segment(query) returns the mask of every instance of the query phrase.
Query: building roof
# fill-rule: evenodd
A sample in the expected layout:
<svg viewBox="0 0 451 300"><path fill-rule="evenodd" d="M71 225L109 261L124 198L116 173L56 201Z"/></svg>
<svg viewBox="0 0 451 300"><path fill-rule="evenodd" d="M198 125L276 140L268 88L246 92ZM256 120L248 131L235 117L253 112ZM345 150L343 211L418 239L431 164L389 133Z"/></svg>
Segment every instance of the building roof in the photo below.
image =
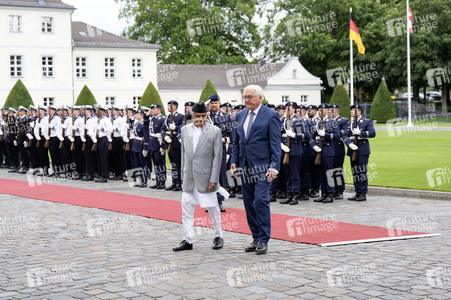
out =
<svg viewBox="0 0 451 300"><path fill-rule="evenodd" d="M72 6L64 3L59 0L0 0L0 6L6 6L27 7L34 7L64 9L68 9L72 10L76 9Z"/></svg>
<svg viewBox="0 0 451 300"><path fill-rule="evenodd" d="M250 84L256 84L263 87L267 86L267 79L278 73L287 63L268 63L266 64L230 65L177 65L159 64L157 67L158 85L159 89L187 88L202 89L209 78L217 89L235 89L243 88Z"/></svg>
<svg viewBox="0 0 451 300"><path fill-rule="evenodd" d="M76 21L72 23L72 38L76 47L104 48L123 48L146 49L161 49L160 45L144 43L139 41L129 39L121 37L98 28L87 24L83 22Z"/></svg>

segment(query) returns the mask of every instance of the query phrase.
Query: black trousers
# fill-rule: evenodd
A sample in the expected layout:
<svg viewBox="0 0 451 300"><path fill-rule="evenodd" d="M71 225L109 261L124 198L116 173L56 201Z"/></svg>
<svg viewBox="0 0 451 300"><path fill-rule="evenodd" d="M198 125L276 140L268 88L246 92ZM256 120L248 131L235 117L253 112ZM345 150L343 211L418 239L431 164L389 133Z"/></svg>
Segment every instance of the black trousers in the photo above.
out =
<svg viewBox="0 0 451 300"><path fill-rule="evenodd" d="M18 148L11 142L12 143L8 143L10 142L6 143L7 151L9 154L10 161L10 165L16 168L20 167L19 166L19 153Z"/></svg>
<svg viewBox="0 0 451 300"><path fill-rule="evenodd" d="M99 175L105 178L108 178L109 173L108 172L108 149L109 145L108 138L105 136L98 139L97 157L99 162Z"/></svg>
<svg viewBox="0 0 451 300"><path fill-rule="evenodd" d="M83 146L83 143L80 136L76 136L74 137L75 143L75 148L73 152L74 160L76 167L76 169L77 173L81 175L85 173L85 168L84 155L82 150Z"/></svg>
<svg viewBox="0 0 451 300"><path fill-rule="evenodd" d="M344 163L345 155L342 155L338 156L334 156L333 164L332 168L335 169L339 169L343 170L343 163ZM340 174L340 180L337 180L337 183L335 187L335 191L338 192L344 192L345 188L345 184L344 171L342 171Z"/></svg>
<svg viewBox="0 0 451 300"><path fill-rule="evenodd" d="M48 155L49 149L45 147L46 139L45 141L44 137L41 137L40 144L39 148L38 146L38 151L40 166L44 171L48 170L49 166L49 157Z"/></svg>
<svg viewBox="0 0 451 300"><path fill-rule="evenodd" d="M18 138L18 144L17 148L18 148L20 155L20 159L22 169L23 168L28 169L30 164L29 155L27 149L24 145L24 138L20 138L19 140Z"/></svg>
<svg viewBox="0 0 451 300"><path fill-rule="evenodd" d="M156 181L158 182L162 181L165 182L166 180L166 174L167 170L166 169L166 165L165 156L160 153L160 151L150 151L148 155L151 159L153 163L155 171Z"/></svg>
<svg viewBox="0 0 451 300"><path fill-rule="evenodd" d="M179 148L174 148L173 147L172 152L168 152L169 159L171 163L172 167L172 184L181 184L181 149Z"/></svg>
<svg viewBox="0 0 451 300"><path fill-rule="evenodd" d="M60 149L59 150L60 140L56 137L50 137L50 144L49 148L52 162L52 167L55 172L61 172L62 170L62 161Z"/></svg>
<svg viewBox="0 0 451 300"><path fill-rule="evenodd" d="M112 159L113 164L111 169L116 176L122 176L125 170L124 161L125 161L124 154L124 149L123 151L124 143L121 137L113 137Z"/></svg>
<svg viewBox="0 0 451 300"><path fill-rule="evenodd" d="M87 175L94 175L95 172L97 168L96 163L96 154L92 149L92 148L94 144L92 140L89 136L87 136L86 141L86 150L84 151L85 159L85 171Z"/></svg>
<svg viewBox="0 0 451 300"><path fill-rule="evenodd" d="M323 156L321 159L321 166L320 164L321 172L321 191L323 195L327 193L329 194L335 192L335 185L331 183L329 179L328 181L328 176L330 176L329 171L332 170L333 161L334 157L332 156Z"/></svg>

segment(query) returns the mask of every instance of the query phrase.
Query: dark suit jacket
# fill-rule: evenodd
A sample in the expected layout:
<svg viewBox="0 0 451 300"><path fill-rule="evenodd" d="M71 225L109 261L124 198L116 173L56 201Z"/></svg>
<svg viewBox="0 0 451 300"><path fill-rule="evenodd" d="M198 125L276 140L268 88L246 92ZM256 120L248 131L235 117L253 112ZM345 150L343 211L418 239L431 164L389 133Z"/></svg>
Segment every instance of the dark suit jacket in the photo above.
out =
<svg viewBox="0 0 451 300"><path fill-rule="evenodd" d="M247 109L237 113L236 118L237 128L233 143L232 158L232 163L236 163L239 168L244 168L246 161L254 176L260 176L266 173L269 168L277 170L280 170L281 144L281 124L279 116L277 112L262 105L253 123L248 137L246 139L243 125L249 110Z"/></svg>

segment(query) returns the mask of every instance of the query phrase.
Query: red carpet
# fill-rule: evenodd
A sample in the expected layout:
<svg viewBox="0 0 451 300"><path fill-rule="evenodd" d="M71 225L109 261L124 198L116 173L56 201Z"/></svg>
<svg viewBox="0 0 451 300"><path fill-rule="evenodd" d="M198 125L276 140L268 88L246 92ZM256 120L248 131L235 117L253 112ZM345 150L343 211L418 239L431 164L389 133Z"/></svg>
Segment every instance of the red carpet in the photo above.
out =
<svg viewBox="0 0 451 300"><path fill-rule="evenodd" d="M35 199L43 200L93 208L97 208L169 221L181 223L181 206L179 201L161 199L87 189L44 184L30 187L26 181L0 179L0 193ZM339 244L344 244L423 237L437 235L371 226L354 224L277 214L272 214L272 238L294 242L331 246ZM222 213L222 226L224 230L240 233L250 234L246 219L245 210L239 209L227 208L227 213ZM210 219L208 214L198 207L195 216L195 225L210 227ZM150 195L152 190L148 190Z"/></svg>

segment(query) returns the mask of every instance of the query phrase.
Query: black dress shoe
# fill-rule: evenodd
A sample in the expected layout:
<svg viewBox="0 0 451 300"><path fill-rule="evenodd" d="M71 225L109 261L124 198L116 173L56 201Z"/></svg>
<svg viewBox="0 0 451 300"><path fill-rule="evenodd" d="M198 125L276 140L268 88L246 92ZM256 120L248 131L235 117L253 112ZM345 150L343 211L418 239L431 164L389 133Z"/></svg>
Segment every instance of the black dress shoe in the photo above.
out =
<svg viewBox="0 0 451 300"><path fill-rule="evenodd" d="M320 196L322 197L312 200L315 202L323 202L323 200L327 197L324 195L324 194Z"/></svg>
<svg viewBox="0 0 451 300"><path fill-rule="evenodd" d="M319 191L313 190L310 192L310 197L312 198L316 198L320 197Z"/></svg>
<svg viewBox="0 0 451 300"><path fill-rule="evenodd" d="M287 198L287 196L288 196L286 192L279 192L276 194L276 198L283 199Z"/></svg>
<svg viewBox="0 0 451 300"><path fill-rule="evenodd" d="M339 200L343 199L343 193L341 192L336 192L334 196L334 199Z"/></svg>
<svg viewBox="0 0 451 300"><path fill-rule="evenodd" d="M219 208L221 212L226 212L226 210L223 205L222 202L224 201L218 201Z"/></svg>
<svg viewBox="0 0 451 300"><path fill-rule="evenodd" d="M173 187L173 191L181 191L182 189L181 184L176 184L174 188Z"/></svg>
<svg viewBox="0 0 451 300"><path fill-rule="evenodd" d="M105 177L104 177L97 179L96 182L99 183L107 183L108 181L109 180Z"/></svg>
<svg viewBox="0 0 451 300"><path fill-rule="evenodd" d="M229 198L236 198L235 192L231 189L229 193Z"/></svg>
<svg viewBox="0 0 451 300"><path fill-rule="evenodd" d="M84 181L93 181L94 179L92 175L89 175L85 177L81 180Z"/></svg>
<svg viewBox="0 0 451 300"><path fill-rule="evenodd" d="M270 191L269 203L270 202L275 202L277 201L276 196L276 192L274 191Z"/></svg>
<svg viewBox="0 0 451 300"><path fill-rule="evenodd" d="M22 170L21 170L17 173L21 174L25 174L28 172L24 169Z"/></svg>
<svg viewBox="0 0 451 300"><path fill-rule="evenodd" d="M255 240L252 243L245 248L245 252L254 252L256 249L259 242Z"/></svg>
<svg viewBox="0 0 451 300"><path fill-rule="evenodd" d="M189 243L185 240L183 240L178 246L172 249L172 250L176 252L186 250L192 250L193 248L193 244Z"/></svg>
<svg viewBox="0 0 451 300"><path fill-rule="evenodd" d="M160 182L158 180L154 185L150 185L149 188L154 189L155 189L159 186Z"/></svg>
<svg viewBox="0 0 451 300"><path fill-rule="evenodd" d="M169 191L174 189L176 185L175 183L170 186L165 188L165 190Z"/></svg>
<svg viewBox="0 0 451 300"><path fill-rule="evenodd" d="M308 193L302 193L299 198L298 200L303 201L308 201L309 199L309 197Z"/></svg>
<svg viewBox="0 0 451 300"><path fill-rule="evenodd" d="M292 199L289 203L289 205L297 205L298 203L298 201L296 197Z"/></svg>
<svg viewBox="0 0 451 300"><path fill-rule="evenodd" d="M351 201L355 201L359 196L361 194L356 193L358 194L355 194L354 196L347 198L347 199Z"/></svg>
<svg viewBox="0 0 451 300"><path fill-rule="evenodd" d="M134 187L144 188L147 187L147 181L145 181L147 180L143 181L140 183L134 185Z"/></svg>
<svg viewBox="0 0 451 300"><path fill-rule="evenodd" d="M165 182L163 181L162 180L156 188L157 189L165 189Z"/></svg>
<svg viewBox="0 0 451 300"><path fill-rule="evenodd" d="M255 252L257 255L264 254L267 252L267 243L263 242L259 242L255 250Z"/></svg>
<svg viewBox="0 0 451 300"><path fill-rule="evenodd" d="M76 175L72 177L72 180L80 180L83 178L80 176L81 175L77 173Z"/></svg>
<svg viewBox="0 0 451 300"><path fill-rule="evenodd" d="M117 176L114 176L110 179L113 180L121 180L124 178L121 176L115 175Z"/></svg>
<svg viewBox="0 0 451 300"><path fill-rule="evenodd" d="M327 194L323 201L323 203L333 203L333 197L332 199L331 195L328 194L328 196Z"/></svg>
<svg viewBox="0 0 451 300"><path fill-rule="evenodd" d="M223 243L224 245L223 238L219 237L216 237L215 239L214 237L212 249L217 250L221 249L222 247L223 249Z"/></svg>
<svg viewBox="0 0 451 300"><path fill-rule="evenodd" d="M19 173L19 169L18 168L14 168L14 169L8 171L8 173Z"/></svg>
<svg viewBox="0 0 451 300"><path fill-rule="evenodd" d="M357 201L366 201L366 194L359 194L359 196L354 200Z"/></svg>
<svg viewBox="0 0 451 300"><path fill-rule="evenodd" d="M294 196L293 197L293 193L288 193L288 195L287 199L279 201L280 204L288 204L292 201Z"/></svg>

